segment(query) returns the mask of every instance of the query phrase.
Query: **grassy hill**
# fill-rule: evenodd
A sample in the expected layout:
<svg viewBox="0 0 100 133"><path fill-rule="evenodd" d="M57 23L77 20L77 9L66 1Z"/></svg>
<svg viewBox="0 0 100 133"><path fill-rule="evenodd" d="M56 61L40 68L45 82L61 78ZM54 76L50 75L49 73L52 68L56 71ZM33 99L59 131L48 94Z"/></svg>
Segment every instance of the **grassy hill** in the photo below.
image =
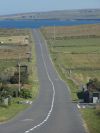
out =
<svg viewBox="0 0 100 133"><path fill-rule="evenodd" d="M79 10L64 10L58 11L60 10L56 11L40 12L23 13L17 14L8 15L0 16L0 19L35 19L33 20L40 19L59 19L63 20L64 18L64 20L68 19L66 20L73 19L100 19L100 9L81 9Z"/></svg>

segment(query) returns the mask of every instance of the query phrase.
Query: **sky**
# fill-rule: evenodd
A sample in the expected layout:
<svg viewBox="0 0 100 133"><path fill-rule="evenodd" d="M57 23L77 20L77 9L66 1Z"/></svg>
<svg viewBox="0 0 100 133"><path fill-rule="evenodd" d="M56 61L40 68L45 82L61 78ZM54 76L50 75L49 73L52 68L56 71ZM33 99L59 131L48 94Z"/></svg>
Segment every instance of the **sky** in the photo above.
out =
<svg viewBox="0 0 100 133"><path fill-rule="evenodd" d="M74 9L85 9L90 8L88 9L95 8L100 8L100 0L0 0L0 15L13 14L17 13L32 12L47 11L57 10Z"/></svg>

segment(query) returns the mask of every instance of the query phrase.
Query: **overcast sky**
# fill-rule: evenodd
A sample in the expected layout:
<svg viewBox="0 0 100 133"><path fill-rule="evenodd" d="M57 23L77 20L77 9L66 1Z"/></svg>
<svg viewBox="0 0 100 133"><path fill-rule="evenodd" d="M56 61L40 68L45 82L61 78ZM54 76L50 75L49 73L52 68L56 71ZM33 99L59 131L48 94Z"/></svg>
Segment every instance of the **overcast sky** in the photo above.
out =
<svg viewBox="0 0 100 133"><path fill-rule="evenodd" d="M71 9L82 9L86 8L84 9L89 8L100 8L100 0L0 0L0 15L9 14L19 13L28 12L44 11L58 10Z"/></svg>

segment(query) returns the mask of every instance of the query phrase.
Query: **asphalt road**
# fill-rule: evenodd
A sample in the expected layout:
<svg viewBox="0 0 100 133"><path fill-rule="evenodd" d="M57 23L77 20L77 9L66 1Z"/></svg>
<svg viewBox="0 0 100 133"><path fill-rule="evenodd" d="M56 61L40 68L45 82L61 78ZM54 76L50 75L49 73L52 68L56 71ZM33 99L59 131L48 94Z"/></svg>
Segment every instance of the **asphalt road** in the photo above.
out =
<svg viewBox="0 0 100 133"><path fill-rule="evenodd" d="M76 105L72 103L68 89L65 84L60 78L55 69L50 58L48 50L46 46L46 43L38 30L33 30L33 34L35 42L37 59L38 74L40 83L40 91L38 97L33 103L30 108L29 108L11 120L6 123L0 125L0 133L86 133L82 119Z"/></svg>

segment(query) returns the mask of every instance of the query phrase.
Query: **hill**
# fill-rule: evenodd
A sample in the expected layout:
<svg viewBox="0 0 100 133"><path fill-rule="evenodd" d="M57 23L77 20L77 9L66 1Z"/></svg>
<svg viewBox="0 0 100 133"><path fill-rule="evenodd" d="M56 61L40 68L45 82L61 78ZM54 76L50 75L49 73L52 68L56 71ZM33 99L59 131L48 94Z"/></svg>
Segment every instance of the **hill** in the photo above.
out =
<svg viewBox="0 0 100 133"><path fill-rule="evenodd" d="M33 20L42 19L59 19L63 20L78 19L100 19L100 9L81 9L77 10L64 10L58 11L60 10L56 11L40 12L36 12L26 13L16 14L8 15L0 16L0 19L35 19Z"/></svg>

